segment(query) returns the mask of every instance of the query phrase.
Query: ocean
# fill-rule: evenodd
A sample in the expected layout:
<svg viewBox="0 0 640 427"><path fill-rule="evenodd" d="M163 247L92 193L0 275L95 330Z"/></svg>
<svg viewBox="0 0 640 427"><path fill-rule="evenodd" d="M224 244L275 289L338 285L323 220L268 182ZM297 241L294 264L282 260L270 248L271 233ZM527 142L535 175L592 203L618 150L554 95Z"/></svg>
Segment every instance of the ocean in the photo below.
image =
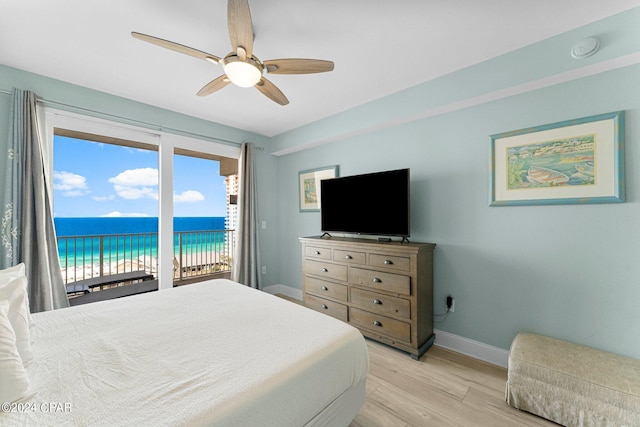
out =
<svg viewBox="0 0 640 427"><path fill-rule="evenodd" d="M158 217L89 217L87 218L54 218L56 233L58 237L77 236L89 236L119 234L158 233ZM225 217L176 217L174 220L174 232L178 232L208 230L225 230Z"/></svg>
<svg viewBox="0 0 640 427"><path fill-rule="evenodd" d="M97 217L95 218L53 218L58 240L58 249L61 265L65 267L89 264L95 264L100 260L102 251L102 260L114 261L157 258L158 236L158 217L152 217ZM215 252L223 250L226 244L225 217L175 217L174 222L174 252L177 256L182 249L182 254L200 252Z"/></svg>

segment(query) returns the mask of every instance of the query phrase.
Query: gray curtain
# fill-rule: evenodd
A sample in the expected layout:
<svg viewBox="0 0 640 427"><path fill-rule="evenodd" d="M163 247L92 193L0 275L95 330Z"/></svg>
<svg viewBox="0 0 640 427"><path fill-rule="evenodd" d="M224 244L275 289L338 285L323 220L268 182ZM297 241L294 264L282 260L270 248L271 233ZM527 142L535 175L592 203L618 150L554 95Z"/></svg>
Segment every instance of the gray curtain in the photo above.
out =
<svg viewBox="0 0 640 427"><path fill-rule="evenodd" d="M236 248L232 265L231 279L240 283L259 289L261 280L260 270L257 205L257 192L255 168L255 144L244 142L241 147L238 174L239 179L238 198L238 226L236 232Z"/></svg>
<svg viewBox="0 0 640 427"><path fill-rule="evenodd" d="M2 229L3 251L2 258L10 260L11 265L21 262L25 262L31 312L46 311L69 306L58 257L57 243L54 228L51 200L46 181L45 164L43 153L43 139L40 134L37 115L36 96L33 92L13 88L12 92L13 100L8 142L9 150L13 150L13 163L10 179L2 186L11 188L10 200L3 200L3 205L8 213L7 206L11 206L11 225ZM14 242L8 247L4 247L5 235L10 235Z"/></svg>
<svg viewBox="0 0 640 427"><path fill-rule="evenodd" d="M0 170L2 170L0 189L0 210L1 214L0 231L0 270L19 264L20 246L19 236L20 228L20 209L22 205L22 196L21 192L24 160L23 147L23 141L13 135L13 129L17 127L13 122L9 122L9 134L3 135L7 138L0 138ZM11 113L11 120L16 121L15 115ZM12 99L15 105L15 91Z"/></svg>

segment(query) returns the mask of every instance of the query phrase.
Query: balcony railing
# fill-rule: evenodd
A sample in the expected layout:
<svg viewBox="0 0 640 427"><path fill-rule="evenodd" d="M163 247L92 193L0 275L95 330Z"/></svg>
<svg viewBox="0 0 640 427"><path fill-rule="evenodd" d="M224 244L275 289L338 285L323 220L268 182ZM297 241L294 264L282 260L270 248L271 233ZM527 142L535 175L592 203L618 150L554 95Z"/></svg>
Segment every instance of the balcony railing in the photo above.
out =
<svg viewBox="0 0 640 427"><path fill-rule="evenodd" d="M135 271L144 271L157 277L158 271L158 233L137 233L135 234L124 234L58 237L58 249L62 273L65 284L91 278ZM174 254L173 261L174 281L184 281L194 278L230 272L234 245L234 230L203 230L205 231L174 232Z"/></svg>

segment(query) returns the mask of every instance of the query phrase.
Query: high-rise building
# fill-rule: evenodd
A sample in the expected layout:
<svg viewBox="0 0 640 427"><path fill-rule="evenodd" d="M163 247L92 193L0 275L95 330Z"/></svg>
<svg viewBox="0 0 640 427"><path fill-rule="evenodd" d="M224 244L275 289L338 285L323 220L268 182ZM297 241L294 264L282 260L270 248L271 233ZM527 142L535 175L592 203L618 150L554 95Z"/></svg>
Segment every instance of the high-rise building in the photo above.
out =
<svg viewBox="0 0 640 427"><path fill-rule="evenodd" d="M226 193L226 207L225 230L237 230L238 212L237 198L238 192L238 174L228 175L225 179ZM235 248L235 237L236 233L232 233L234 242L225 242L228 245L232 243ZM229 232L225 235L229 238Z"/></svg>

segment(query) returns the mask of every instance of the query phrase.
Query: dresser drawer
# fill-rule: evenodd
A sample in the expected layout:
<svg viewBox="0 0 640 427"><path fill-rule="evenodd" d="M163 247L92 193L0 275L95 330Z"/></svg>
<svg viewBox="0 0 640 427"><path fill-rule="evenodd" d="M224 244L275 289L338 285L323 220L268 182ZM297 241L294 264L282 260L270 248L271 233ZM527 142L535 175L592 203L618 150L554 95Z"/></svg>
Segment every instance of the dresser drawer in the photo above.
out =
<svg viewBox="0 0 640 427"><path fill-rule="evenodd" d="M342 281L347 281L347 266L329 263L321 261L305 260L304 263L304 269L305 273L314 275L324 277L330 278Z"/></svg>
<svg viewBox="0 0 640 427"><path fill-rule="evenodd" d="M371 253L369 257L369 265L375 267L383 267L405 272L410 272L411 268L410 257L392 256L394 255L377 254Z"/></svg>
<svg viewBox="0 0 640 427"><path fill-rule="evenodd" d="M366 253L362 252L357 252L345 250L334 250L333 255L333 260L338 261L345 262L353 264L362 264L362 265L366 264Z"/></svg>
<svg viewBox="0 0 640 427"><path fill-rule="evenodd" d="M319 247L305 246L305 258L312 258L330 260L331 258L331 249L323 247Z"/></svg>
<svg viewBox="0 0 640 427"><path fill-rule="evenodd" d="M305 303L306 307L310 308L316 311L326 314L343 321L347 322L348 318L348 309L346 305L337 303L317 297L305 293Z"/></svg>
<svg viewBox="0 0 640 427"><path fill-rule="evenodd" d="M411 314L410 301L405 299L384 295L377 293L355 288L352 288L350 302L354 305L359 306L373 313L391 315L409 319L411 318Z"/></svg>
<svg viewBox="0 0 640 427"><path fill-rule="evenodd" d="M321 280L313 277L305 276L305 291L319 296L323 296L347 302L347 286Z"/></svg>
<svg viewBox="0 0 640 427"><path fill-rule="evenodd" d="M397 274L373 271L360 268L351 267L349 281L352 284L364 286L370 288L399 294L410 295L410 277Z"/></svg>
<svg viewBox="0 0 640 427"><path fill-rule="evenodd" d="M361 327L373 331L377 333L406 342L410 342L410 324L377 314L354 308L351 308L349 318L350 323L358 327Z"/></svg>

